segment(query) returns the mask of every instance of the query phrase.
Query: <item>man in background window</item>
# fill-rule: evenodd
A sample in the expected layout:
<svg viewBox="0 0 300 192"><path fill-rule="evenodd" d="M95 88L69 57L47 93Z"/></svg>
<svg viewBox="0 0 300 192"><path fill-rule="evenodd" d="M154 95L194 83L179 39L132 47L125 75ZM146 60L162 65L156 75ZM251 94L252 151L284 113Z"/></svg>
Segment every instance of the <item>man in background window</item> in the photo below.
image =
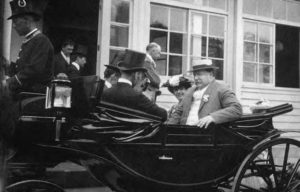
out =
<svg viewBox="0 0 300 192"><path fill-rule="evenodd" d="M160 83L161 81L159 76L156 70L156 64L155 60L156 60L160 57L161 49L160 45L154 42L151 43L146 46L146 55L145 62L145 66L148 72L148 77L150 81L150 83L146 91L144 91L144 93L151 101L155 102L156 97L159 92Z"/></svg>
<svg viewBox="0 0 300 192"><path fill-rule="evenodd" d="M81 73L82 69L85 65L87 61L87 47L82 45L78 45L75 50L73 56L74 54L75 60L71 63L72 64L67 66L67 75L70 79L75 78L81 76Z"/></svg>
<svg viewBox="0 0 300 192"><path fill-rule="evenodd" d="M70 39L66 39L63 43L61 49L61 51L54 56L54 75L56 75L60 73L67 73L67 68L71 63L71 59L70 57L73 51L75 43Z"/></svg>

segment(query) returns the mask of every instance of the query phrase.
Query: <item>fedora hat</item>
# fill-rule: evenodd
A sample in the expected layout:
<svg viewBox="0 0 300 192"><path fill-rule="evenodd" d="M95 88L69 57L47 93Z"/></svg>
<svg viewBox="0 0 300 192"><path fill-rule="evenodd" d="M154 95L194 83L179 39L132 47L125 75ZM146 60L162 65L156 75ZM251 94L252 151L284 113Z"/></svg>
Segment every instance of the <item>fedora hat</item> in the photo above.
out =
<svg viewBox="0 0 300 192"><path fill-rule="evenodd" d="M197 60L193 63L192 70L189 72L193 72L201 70L213 69L214 70L218 69L218 67L213 64L211 59L203 59L201 60Z"/></svg>
<svg viewBox="0 0 300 192"><path fill-rule="evenodd" d="M42 17L44 11L47 5L47 1L45 0L14 0L10 2L10 3L12 14L8 19L12 19L20 16L27 15L32 15L39 18Z"/></svg>
<svg viewBox="0 0 300 192"><path fill-rule="evenodd" d="M75 49L72 54L74 55L78 55L82 56L87 57L88 50L87 52L88 48L86 46L82 45L77 45L75 48Z"/></svg>
<svg viewBox="0 0 300 192"><path fill-rule="evenodd" d="M144 65L144 63L146 55L145 53L140 52L133 50L127 49L126 48L125 53L123 60L118 62L118 69L121 71L139 71L137 70L147 71L147 70Z"/></svg>

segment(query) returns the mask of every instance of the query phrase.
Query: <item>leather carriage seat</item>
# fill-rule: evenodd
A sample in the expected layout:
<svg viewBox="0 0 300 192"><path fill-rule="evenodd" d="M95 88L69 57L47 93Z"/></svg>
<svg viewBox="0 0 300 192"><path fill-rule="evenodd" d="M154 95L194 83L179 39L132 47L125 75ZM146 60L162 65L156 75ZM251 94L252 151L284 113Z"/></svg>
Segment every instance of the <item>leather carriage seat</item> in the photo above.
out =
<svg viewBox="0 0 300 192"><path fill-rule="evenodd" d="M242 117L235 121L230 123L234 127L244 126L247 127L257 127L263 124L263 122L270 121L271 121L274 116L276 116L289 112L293 110L293 108L292 104L288 103L286 103L284 104L268 108L263 113L251 114L247 114L242 116Z"/></svg>

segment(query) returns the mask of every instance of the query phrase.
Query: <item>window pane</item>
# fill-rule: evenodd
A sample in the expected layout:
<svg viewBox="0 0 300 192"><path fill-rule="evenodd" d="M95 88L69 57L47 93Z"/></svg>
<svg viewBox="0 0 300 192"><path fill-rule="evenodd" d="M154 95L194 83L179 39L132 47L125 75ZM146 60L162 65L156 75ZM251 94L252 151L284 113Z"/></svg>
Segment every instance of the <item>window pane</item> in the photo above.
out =
<svg viewBox="0 0 300 192"><path fill-rule="evenodd" d="M151 17L150 26L154 28L168 29L168 8L157 6L153 6L152 4L151 9Z"/></svg>
<svg viewBox="0 0 300 192"><path fill-rule="evenodd" d="M191 45L192 46L191 53L194 56L206 56L206 43L207 45L206 40L208 38L204 37L198 37L192 36L192 40Z"/></svg>
<svg viewBox="0 0 300 192"><path fill-rule="evenodd" d="M187 36L185 34L177 33L170 33L170 48L169 52L173 53L186 54L187 40Z"/></svg>
<svg viewBox="0 0 300 192"><path fill-rule="evenodd" d="M223 80L223 60L212 60L213 64L217 66L218 67L220 68L216 70L216 74L215 75L216 79L221 80Z"/></svg>
<svg viewBox="0 0 300 192"><path fill-rule="evenodd" d="M286 2L281 0L273 0L273 17L276 19L281 19L285 20L286 18L286 11L285 6Z"/></svg>
<svg viewBox="0 0 300 192"><path fill-rule="evenodd" d="M258 5L257 4L258 10L258 15L268 17L270 17L268 18L272 17L272 0L261 0L257 1Z"/></svg>
<svg viewBox="0 0 300 192"><path fill-rule="evenodd" d="M247 61L257 61L257 45L254 43L252 43L244 42L244 60Z"/></svg>
<svg viewBox="0 0 300 192"><path fill-rule="evenodd" d="M178 9L171 9L171 27L170 25L171 30L183 32L186 32L187 20L187 11Z"/></svg>
<svg viewBox="0 0 300 192"><path fill-rule="evenodd" d="M271 43L272 41L272 27L268 25L264 25L262 24L260 25L259 26L259 42L267 43Z"/></svg>
<svg viewBox="0 0 300 192"><path fill-rule="evenodd" d="M226 10L226 6L227 2L226 0L209 0L209 6L215 8L219 9Z"/></svg>
<svg viewBox="0 0 300 192"><path fill-rule="evenodd" d="M167 38L168 33L163 31L161 31L151 30L150 33L150 42L155 42L157 43L161 46L162 52L167 52L167 42L168 36Z"/></svg>
<svg viewBox="0 0 300 192"><path fill-rule="evenodd" d="M201 14L193 14L192 19L192 33L195 34L207 34L207 15Z"/></svg>
<svg viewBox="0 0 300 192"><path fill-rule="evenodd" d="M256 11L257 7L257 0L243 0L243 13L249 14L256 15L257 9Z"/></svg>
<svg viewBox="0 0 300 192"><path fill-rule="evenodd" d="M209 35L221 37L224 37L224 23L225 21L223 17L214 16L210 16L209 21Z"/></svg>
<svg viewBox="0 0 300 192"><path fill-rule="evenodd" d="M259 62L267 63L271 63L271 47L270 45L266 45L260 44L259 47Z"/></svg>
<svg viewBox="0 0 300 192"><path fill-rule="evenodd" d="M171 76L179 74L182 74L182 57L180 56L169 56L169 71L168 75Z"/></svg>
<svg viewBox="0 0 300 192"><path fill-rule="evenodd" d="M300 22L300 3L298 2L289 2L291 1L287 2L287 15L288 13L287 17L289 18L287 18L289 21Z"/></svg>
<svg viewBox="0 0 300 192"><path fill-rule="evenodd" d="M110 49L109 58L109 63L113 62L112 61L117 55L119 51L119 50Z"/></svg>
<svg viewBox="0 0 300 192"><path fill-rule="evenodd" d="M224 46L224 41L223 39L213 38L209 38L209 39L208 56L211 57L219 58L223 58Z"/></svg>
<svg viewBox="0 0 300 192"><path fill-rule="evenodd" d="M110 44L111 46L128 47L128 27L111 26L110 37Z"/></svg>
<svg viewBox="0 0 300 192"><path fill-rule="evenodd" d="M249 22L244 22L244 40L255 41L256 41L257 25L257 24Z"/></svg>
<svg viewBox="0 0 300 192"><path fill-rule="evenodd" d="M259 82L262 83L271 83L273 81L272 78L272 73L271 71L272 67L268 65L260 65L259 68Z"/></svg>
<svg viewBox="0 0 300 192"><path fill-rule="evenodd" d="M161 54L160 58L156 60L156 70L158 71L159 75L166 75L167 63L167 56L165 54Z"/></svg>
<svg viewBox="0 0 300 192"><path fill-rule="evenodd" d="M256 73L257 69L257 65L252 63L244 63L243 70L243 81L250 82L255 82L257 81L257 77Z"/></svg>
<svg viewBox="0 0 300 192"><path fill-rule="evenodd" d="M121 0L112 0L111 7L111 21L123 23L129 23L129 11L130 3L129 1Z"/></svg>

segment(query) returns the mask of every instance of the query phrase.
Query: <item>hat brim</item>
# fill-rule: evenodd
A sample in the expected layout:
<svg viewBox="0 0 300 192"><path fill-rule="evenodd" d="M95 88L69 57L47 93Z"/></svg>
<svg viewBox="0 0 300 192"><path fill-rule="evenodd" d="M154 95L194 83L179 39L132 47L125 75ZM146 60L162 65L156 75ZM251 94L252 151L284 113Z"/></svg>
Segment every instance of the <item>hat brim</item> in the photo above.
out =
<svg viewBox="0 0 300 192"><path fill-rule="evenodd" d="M211 69L215 70L219 69L219 67L213 66L208 66L206 67L202 67L196 68L192 70L191 70L187 72L192 72L204 70Z"/></svg>
<svg viewBox="0 0 300 192"><path fill-rule="evenodd" d="M147 69L143 67L128 68L124 67L123 67L117 67L117 69L119 69L121 71L145 71L146 73Z"/></svg>
<svg viewBox="0 0 300 192"><path fill-rule="evenodd" d="M103 65L106 66L108 68L115 70L119 70L118 67L110 65Z"/></svg>

